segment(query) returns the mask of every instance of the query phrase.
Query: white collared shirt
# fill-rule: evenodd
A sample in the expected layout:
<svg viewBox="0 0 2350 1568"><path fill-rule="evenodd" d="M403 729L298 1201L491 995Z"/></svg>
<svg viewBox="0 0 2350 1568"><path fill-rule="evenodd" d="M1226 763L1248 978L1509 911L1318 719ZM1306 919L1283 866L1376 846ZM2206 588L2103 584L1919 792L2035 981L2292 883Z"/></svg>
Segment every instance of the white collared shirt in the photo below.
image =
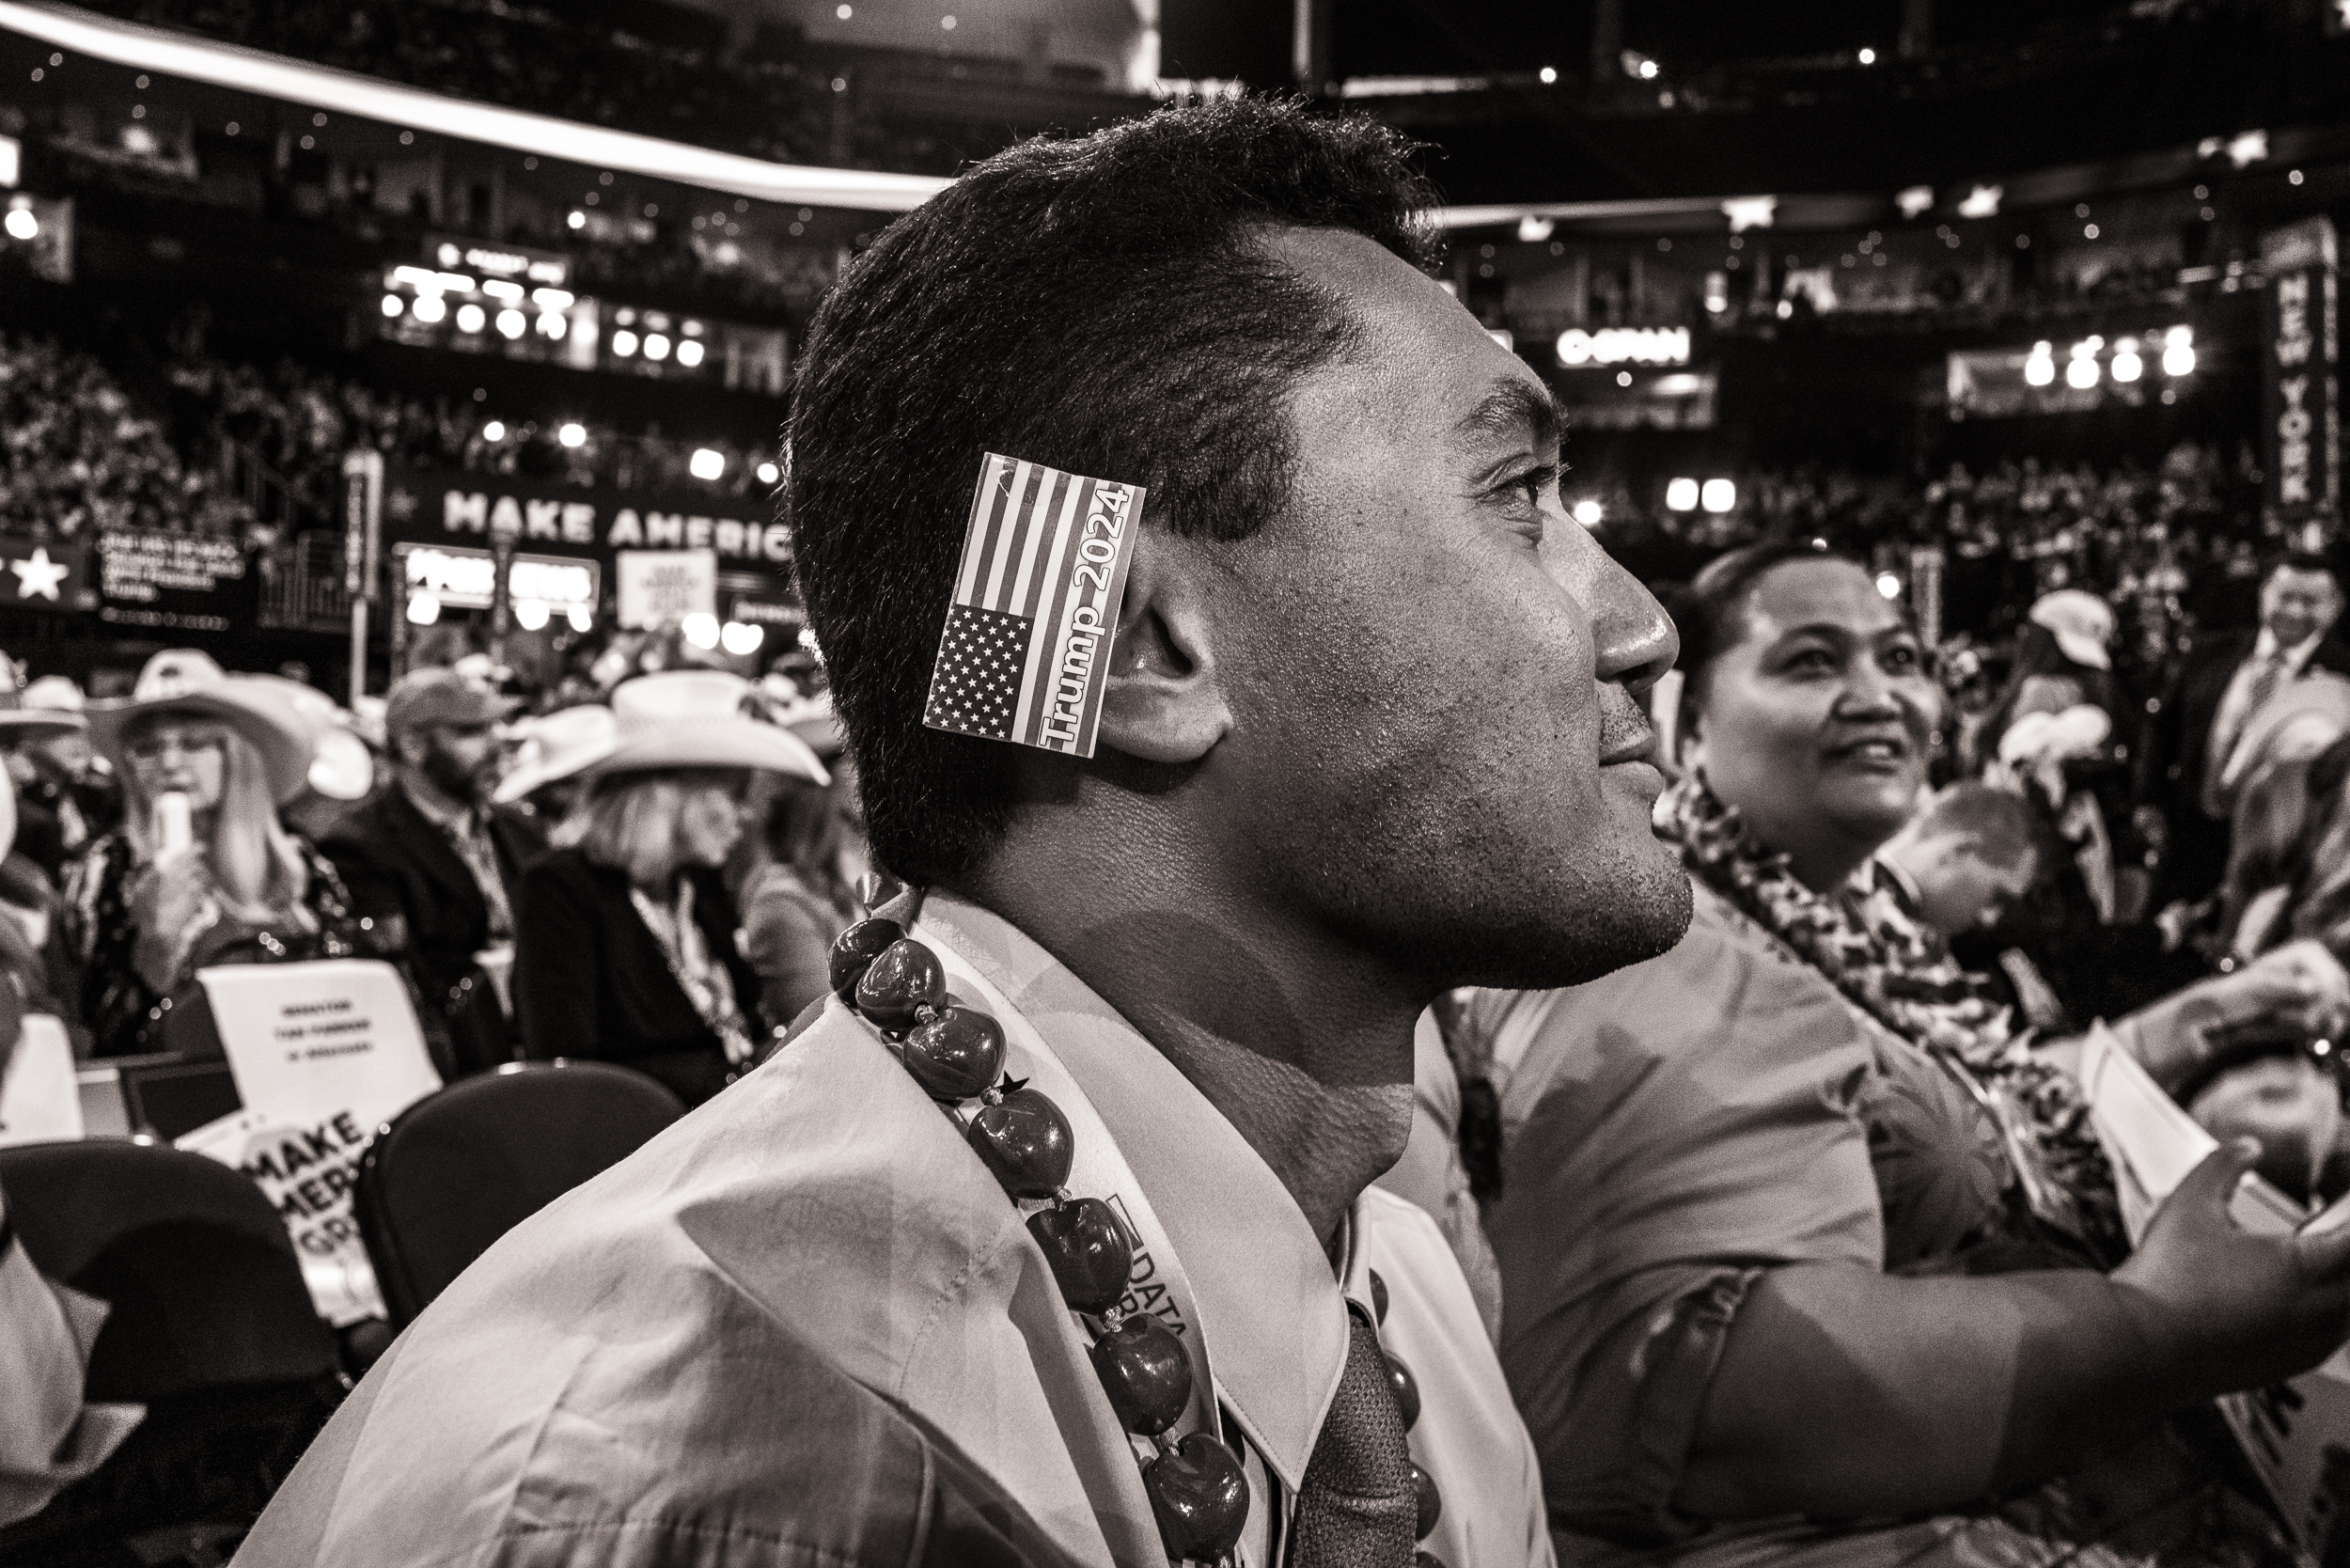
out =
<svg viewBox="0 0 2350 1568"><path fill-rule="evenodd" d="M239 1562L399 1568L493 1558L591 1533L614 1568L648 1568L697 1551L742 1566L792 1561L814 1542L853 1538L880 1479L836 1473L816 1488L781 1483L760 1454L791 1435L794 1396L767 1369L810 1358L902 1412L937 1455L974 1466L1072 1560L1095 1568L1157 1568L1166 1561L1138 1466L1022 1214L865 1022L837 1000L778 1055L622 1163L523 1224L436 1301L361 1385L265 1514ZM933 894L915 931L981 976L1045 1042L1113 1136L1187 1276L1224 1408L1244 1434L1255 1490L1246 1560L1266 1568L1267 1488L1294 1495L1340 1377L1348 1341L1344 1297L1365 1301L1375 1268L1390 1297L1382 1341L1414 1370L1424 1402L1411 1450L1442 1490L1444 1515L1426 1546L1451 1568L1546 1568L1552 1560L1534 1455L1461 1275L1433 1220L1402 1200L1371 1191L1354 1207L1344 1289L1293 1199L1230 1122L1104 1001L1027 936L977 906Z"/></svg>
<svg viewBox="0 0 2350 1568"><path fill-rule="evenodd" d="M2225 736L2232 754L2241 743L2252 715L2248 711L2258 670L2264 662L2280 657L2280 647L2274 631L2263 625L2251 651L2236 668L2214 715L2210 738L2214 743ZM2281 682L2300 679L2324 636L2322 630L2281 652ZM2239 763L2232 754L2226 760L2222 777L2232 778Z"/></svg>

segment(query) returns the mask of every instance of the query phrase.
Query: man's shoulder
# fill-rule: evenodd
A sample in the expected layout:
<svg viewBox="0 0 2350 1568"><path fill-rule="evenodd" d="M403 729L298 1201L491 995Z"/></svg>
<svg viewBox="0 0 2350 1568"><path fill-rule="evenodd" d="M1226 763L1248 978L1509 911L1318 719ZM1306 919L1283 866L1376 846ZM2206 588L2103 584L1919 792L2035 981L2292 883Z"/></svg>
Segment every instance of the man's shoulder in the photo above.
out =
<svg viewBox="0 0 2350 1568"><path fill-rule="evenodd" d="M400 795L396 785L386 787L342 814L319 839L320 847L331 857L375 854L388 849L388 838L391 830L390 803Z"/></svg>

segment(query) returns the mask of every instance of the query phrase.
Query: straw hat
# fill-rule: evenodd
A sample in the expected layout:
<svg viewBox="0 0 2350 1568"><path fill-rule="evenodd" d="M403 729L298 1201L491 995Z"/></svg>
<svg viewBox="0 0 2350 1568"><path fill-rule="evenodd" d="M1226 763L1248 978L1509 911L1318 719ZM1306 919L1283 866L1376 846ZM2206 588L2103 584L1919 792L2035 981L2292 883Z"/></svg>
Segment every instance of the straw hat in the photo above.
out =
<svg viewBox="0 0 2350 1568"><path fill-rule="evenodd" d="M179 713L220 723L252 745L261 759L273 799L281 806L298 796L306 783L314 751L306 725L282 697L259 697L249 679L234 683L212 657L195 650L171 650L154 655L143 668L130 698L91 704L86 715L93 746L123 776L129 773L123 735L131 723L150 715Z"/></svg>
<svg viewBox="0 0 2350 1568"><path fill-rule="evenodd" d="M836 758L845 747L845 736L837 717L831 694L828 690L773 706L772 721L790 730L822 759Z"/></svg>
<svg viewBox="0 0 2350 1568"><path fill-rule="evenodd" d="M2028 613L2029 620L2049 631L2066 657L2078 665L2108 671L2112 663L2107 646L2115 633L2115 619L2112 609L2099 597L2084 590L2069 588L2050 592L2034 603Z"/></svg>
<svg viewBox="0 0 2350 1568"><path fill-rule="evenodd" d="M501 804L515 802L548 785L572 777L611 756L618 745L617 722L612 708L600 704L584 704L521 721L514 727L521 742L514 764L495 789L493 799Z"/></svg>
<svg viewBox="0 0 2350 1568"><path fill-rule="evenodd" d="M788 730L744 715L744 703L755 692L749 681L717 670L678 670L647 675L620 683L611 695L618 744L608 756L581 770L591 777L627 773L683 769L751 770L782 773L824 785L830 777L812 749Z"/></svg>

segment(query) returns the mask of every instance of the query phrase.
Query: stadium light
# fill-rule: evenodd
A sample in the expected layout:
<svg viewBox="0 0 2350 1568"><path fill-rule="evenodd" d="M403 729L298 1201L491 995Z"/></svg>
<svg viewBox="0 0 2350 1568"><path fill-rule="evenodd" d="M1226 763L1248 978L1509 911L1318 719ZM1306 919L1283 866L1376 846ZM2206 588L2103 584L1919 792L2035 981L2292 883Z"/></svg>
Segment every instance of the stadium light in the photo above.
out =
<svg viewBox="0 0 2350 1568"><path fill-rule="evenodd" d="M1604 508L1599 500L1587 498L1575 502L1572 515L1578 524L1588 528L1598 526L1604 521Z"/></svg>
<svg viewBox="0 0 2350 1568"><path fill-rule="evenodd" d="M1731 232L1737 234L1750 228L1767 228L1773 226L1778 199L1774 195L1724 199L1719 204L1720 210L1728 219Z"/></svg>
<svg viewBox="0 0 2350 1568"><path fill-rule="evenodd" d="M495 320L496 327L500 334L510 340L522 337L527 329L528 323L523 312L516 309L509 308L500 311Z"/></svg>
<svg viewBox="0 0 2350 1568"><path fill-rule="evenodd" d="M643 353L649 360L659 361L666 358L671 346L670 341L666 336L658 333L648 333L643 339Z"/></svg>
<svg viewBox="0 0 2350 1568"><path fill-rule="evenodd" d="M577 230L585 227L587 221L586 213L582 211L574 209L569 212L567 218L567 225L571 229Z"/></svg>
<svg viewBox="0 0 2350 1568"><path fill-rule="evenodd" d="M19 241L32 241L39 232L39 221L28 206L13 206L8 213L5 222L6 232L12 238Z"/></svg>
<svg viewBox="0 0 2350 1568"><path fill-rule="evenodd" d="M759 482L764 485L773 485L779 478L779 469L773 462L762 462L756 467L755 476Z"/></svg>
<svg viewBox="0 0 2350 1568"><path fill-rule="evenodd" d="M402 314L405 308L404 302L400 295L387 293L382 300L382 313L387 318L396 318Z"/></svg>
<svg viewBox="0 0 2350 1568"><path fill-rule="evenodd" d="M1545 66L1541 69L1539 75L1541 82L1544 85L1555 85L1558 80L1558 72L1554 67Z"/></svg>
<svg viewBox="0 0 2350 1568"><path fill-rule="evenodd" d="M1699 506L1701 493L1699 481L1692 478L1675 478L1668 482L1666 491L1666 504L1668 510L1684 512L1696 510Z"/></svg>
<svg viewBox="0 0 2350 1568"><path fill-rule="evenodd" d="M1898 599L1902 590L1901 578L1889 572L1879 573L1875 580L1875 586L1881 596L1889 601Z"/></svg>
<svg viewBox="0 0 2350 1568"><path fill-rule="evenodd" d="M728 620L721 630L721 642L726 653L739 657L747 656L757 651L765 638L763 628L757 624Z"/></svg>
<svg viewBox="0 0 2350 1568"><path fill-rule="evenodd" d="M2174 337L2164 348L2161 363L2165 374L2171 377L2181 377L2193 373L2197 367L2197 355L2190 342Z"/></svg>
<svg viewBox="0 0 2350 1568"><path fill-rule="evenodd" d="M712 448L700 447L693 453L689 462L689 470L696 478L713 482L722 476L725 466L725 455Z"/></svg>
<svg viewBox="0 0 2350 1568"><path fill-rule="evenodd" d="M1956 207L1957 215L1970 219L1982 219L1998 215L2004 192L2002 186L1976 184L1972 187L1967 196L1960 200Z"/></svg>
<svg viewBox="0 0 2350 1568"><path fill-rule="evenodd" d="M698 612L683 617L680 627L684 639L696 647L706 651L718 647L721 635L721 628L714 616L708 613Z"/></svg>
<svg viewBox="0 0 2350 1568"><path fill-rule="evenodd" d="M686 338L677 345L676 359L682 368L692 368L700 366L705 356L705 350L702 343L693 338Z"/></svg>
<svg viewBox="0 0 2350 1568"><path fill-rule="evenodd" d="M470 302L460 306L456 314L455 322L461 332L468 334L479 334L487 323L486 314L480 306Z"/></svg>
<svg viewBox="0 0 2350 1568"><path fill-rule="evenodd" d="M624 328L614 332L611 340L611 350L617 357L626 357L634 353L638 345L638 340L634 333Z"/></svg>
<svg viewBox="0 0 2350 1568"><path fill-rule="evenodd" d="M408 620L413 624L429 626L435 623L440 617L442 606L439 597L430 592L419 592L410 595L406 612Z"/></svg>
<svg viewBox="0 0 2350 1568"><path fill-rule="evenodd" d="M1871 66L1876 62L1877 55L1873 48L1864 46L1857 51L1857 61L1863 66Z"/></svg>
<svg viewBox="0 0 2350 1568"><path fill-rule="evenodd" d="M574 631L583 634L589 632L593 626L593 610L586 604L573 604L567 609L567 619Z"/></svg>
<svg viewBox="0 0 2350 1568"><path fill-rule="evenodd" d="M2051 343L2044 340L2035 343L2026 362L2023 372L2026 383L2032 386L2046 386L2054 381L2055 375Z"/></svg>
<svg viewBox="0 0 2350 1568"><path fill-rule="evenodd" d="M550 311L540 316L537 323L540 333L553 340L560 341L567 336L569 329L568 320L561 314Z"/></svg>
<svg viewBox="0 0 2350 1568"><path fill-rule="evenodd" d="M1913 220L1931 211L1935 202L1935 194L1932 185L1921 184L1908 187L1897 193L1894 199L1904 218Z"/></svg>
<svg viewBox="0 0 2350 1568"><path fill-rule="evenodd" d="M1701 490L1701 504L1706 511L1716 514L1728 513L1734 509L1736 502L1736 488L1733 481L1724 477L1705 480Z"/></svg>
<svg viewBox="0 0 2350 1568"><path fill-rule="evenodd" d="M1555 229L1557 220L1528 213L1520 218L1517 228L1517 237L1520 243L1536 243L1549 241Z"/></svg>
<svg viewBox="0 0 2350 1568"><path fill-rule="evenodd" d="M2138 352L2138 340L2133 337L2125 337L2118 341L2109 368L2113 380L2117 383L2130 383L2139 379L2143 370L2143 363Z"/></svg>
<svg viewBox="0 0 2350 1568"><path fill-rule="evenodd" d="M481 434L486 441L496 443L503 441L507 432L502 421L493 419L482 426Z"/></svg>
<svg viewBox="0 0 2350 1568"><path fill-rule="evenodd" d="M436 324L445 319L447 313L446 302L439 295L421 295L416 299L413 307L413 313L415 320L426 324Z"/></svg>
<svg viewBox="0 0 2350 1568"><path fill-rule="evenodd" d="M583 447L587 439L585 428L577 422L567 422L561 426L558 431L558 440L564 447L573 449Z"/></svg>
<svg viewBox="0 0 2350 1568"><path fill-rule="evenodd" d="M551 618L551 608L545 602L537 600L524 600L513 603L512 613L516 624L526 631L539 631L547 625Z"/></svg>

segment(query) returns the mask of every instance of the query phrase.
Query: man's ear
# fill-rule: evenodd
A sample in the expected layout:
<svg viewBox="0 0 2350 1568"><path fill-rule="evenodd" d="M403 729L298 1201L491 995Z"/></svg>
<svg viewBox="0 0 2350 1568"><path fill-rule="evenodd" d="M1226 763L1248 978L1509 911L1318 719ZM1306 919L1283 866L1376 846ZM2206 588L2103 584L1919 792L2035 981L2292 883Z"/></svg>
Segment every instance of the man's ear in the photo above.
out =
<svg viewBox="0 0 2350 1568"><path fill-rule="evenodd" d="M1149 529L1136 539L1115 636L1097 737L1100 745L1145 760L1169 764L1190 763L1203 759L1233 725L1221 685L1206 607L1206 565L1194 542Z"/></svg>

